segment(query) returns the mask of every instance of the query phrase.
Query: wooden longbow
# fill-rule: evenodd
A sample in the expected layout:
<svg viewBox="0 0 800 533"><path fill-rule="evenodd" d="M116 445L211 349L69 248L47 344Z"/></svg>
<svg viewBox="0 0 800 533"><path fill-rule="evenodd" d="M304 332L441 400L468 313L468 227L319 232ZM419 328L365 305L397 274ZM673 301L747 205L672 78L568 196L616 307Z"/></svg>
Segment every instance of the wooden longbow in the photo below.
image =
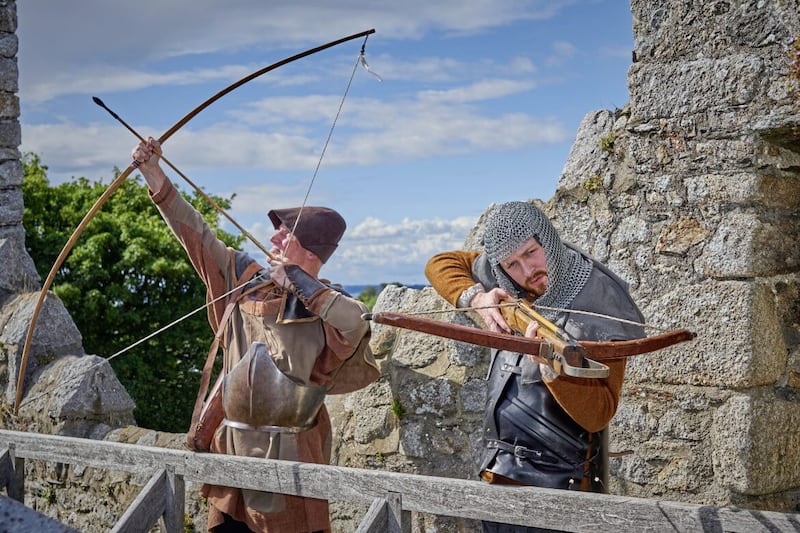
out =
<svg viewBox="0 0 800 533"><path fill-rule="evenodd" d="M132 163L118 176L114 180L98 199L73 232L52 266L39 294L27 332L17 376L14 409L14 413L17 414L22 395L27 364L30 353L31 344L37 321L48 292L60 268L76 242L91 220L107 200L121 185L124 181L136 168ZM157 139L162 144L199 113L224 96L252 80L266 73L292 62L351 40L371 35L376 30L371 29L341 38L299 53L262 68L229 85L212 96L193 109L171 127Z"/></svg>

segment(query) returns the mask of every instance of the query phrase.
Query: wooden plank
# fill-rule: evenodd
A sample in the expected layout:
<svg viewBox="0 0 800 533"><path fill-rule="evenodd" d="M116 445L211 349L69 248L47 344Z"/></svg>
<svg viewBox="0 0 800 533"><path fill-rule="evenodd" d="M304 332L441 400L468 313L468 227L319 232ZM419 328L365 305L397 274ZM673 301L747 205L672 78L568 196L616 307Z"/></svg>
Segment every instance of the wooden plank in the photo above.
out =
<svg viewBox="0 0 800 533"><path fill-rule="evenodd" d="M5 489L9 484L10 478L13 473L12 459L8 449L4 448L0 450L0 490Z"/></svg>
<svg viewBox="0 0 800 533"><path fill-rule="evenodd" d="M196 455L187 467L187 477L205 480L213 484L234 486L325 499L335 495L335 499L358 501L368 504L390 492L403 494L403 509L432 514L502 522L567 531L592 531L613 529L642 532L683 531L707 531L709 520L728 531L788 531L795 533L800 516L769 512L752 512L678 503L667 504L656 500L539 488L492 485L477 481L347 468L343 467L241 457L227 457L222 463L216 455Z"/></svg>
<svg viewBox="0 0 800 533"><path fill-rule="evenodd" d="M174 466L177 473L182 473L187 456L191 452L179 450L62 436L12 431L0 430L0 448L13 445L13 452L17 456L49 462L65 462L90 467L114 469L136 472L144 470L155 470L164 468L168 465ZM69 461L64 461L64 457L69 457Z"/></svg>
<svg viewBox="0 0 800 533"><path fill-rule="evenodd" d="M391 492L387 494L386 500L388 505L387 525L386 532L389 533L402 533L402 494L395 492Z"/></svg>
<svg viewBox="0 0 800 533"><path fill-rule="evenodd" d="M317 498L359 502L369 506L376 498L385 500L390 493L402 494L402 510L479 520L495 521L567 531L588 531L609 530L645 532L678 531L684 532L731 531L797 533L800 529L800 515L727 508L618 496L529 487L495 486L478 481L349 468L335 466L212 454L200 454L184 451L47 435L0 431L0 448L13 445L16 456L129 471L170 469L191 481Z"/></svg>
<svg viewBox="0 0 800 533"><path fill-rule="evenodd" d="M149 530L156 524L163 514L168 491L167 482L167 475L165 470L161 470L151 477L149 481L113 528L111 533L135 533Z"/></svg>
<svg viewBox="0 0 800 533"><path fill-rule="evenodd" d="M6 487L8 496L16 501L24 503L25 482L24 478L25 468L25 457L16 453L16 446L12 443L8 443L5 448L8 452L10 460L8 464L9 468L8 475L6 479Z"/></svg>
<svg viewBox="0 0 800 533"><path fill-rule="evenodd" d="M167 486L165 508L163 517L164 521L164 525L167 533L183 533L185 527L184 523L185 505L185 494L186 490L184 477L167 468Z"/></svg>
<svg viewBox="0 0 800 533"><path fill-rule="evenodd" d="M366 513L355 533L383 533L387 531L388 502L381 498L375 498Z"/></svg>

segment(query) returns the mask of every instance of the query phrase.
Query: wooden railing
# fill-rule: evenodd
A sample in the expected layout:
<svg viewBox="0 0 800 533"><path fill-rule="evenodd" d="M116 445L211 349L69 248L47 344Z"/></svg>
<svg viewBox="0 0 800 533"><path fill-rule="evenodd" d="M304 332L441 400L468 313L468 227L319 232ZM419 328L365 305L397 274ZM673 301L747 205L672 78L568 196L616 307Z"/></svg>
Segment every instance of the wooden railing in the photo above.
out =
<svg viewBox="0 0 800 533"><path fill-rule="evenodd" d="M358 533L398 533L408 529L410 512L503 522L565 531L666 532L800 532L800 514L789 514L528 487L497 486L476 481L285 461L211 454L59 436L0 430L0 488L5 488L9 497L21 502L24 494L24 460L29 459L122 471L151 473L150 480L113 528L115 532L144 532L159 524L170 533L183 532L186 482L206 483L323 499L356 502L370 506L358 529Z"/></svg>

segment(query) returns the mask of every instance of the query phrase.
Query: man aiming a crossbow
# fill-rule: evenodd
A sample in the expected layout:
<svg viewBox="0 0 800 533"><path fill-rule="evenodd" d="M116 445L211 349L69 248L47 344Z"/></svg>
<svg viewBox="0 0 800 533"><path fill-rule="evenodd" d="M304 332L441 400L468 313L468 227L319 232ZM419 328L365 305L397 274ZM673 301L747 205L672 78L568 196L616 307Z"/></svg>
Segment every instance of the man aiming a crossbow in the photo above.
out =
<svg viewBox="0 0 800 533"><path fill-rule="evenodd" d="M644 337L643 317L629 293L627 284L600 263L562 241L549 220L537 207L527 202L509 202L495 207L489 215L485 227L482 251L449 251L434 255L426 265L426 276L436 291L457 308L474 308L490 331L513 332L501 311L501 303L518 298L534 306L551 326L575 341L620 341ZM486 482L599 492L606 492L608 457L606 428L617 410L626 366L625 358L608 361L608 377L592 379L568 376L554 371L551 362L541 357L493 349L488 380L488 395L484 421L484 447L479 470L481 478ZM539 530L492 523L483 523L484 532ZM532 338L543 325L531 320L524 333ZM610 320L609 316L625 321Z"/></svg>

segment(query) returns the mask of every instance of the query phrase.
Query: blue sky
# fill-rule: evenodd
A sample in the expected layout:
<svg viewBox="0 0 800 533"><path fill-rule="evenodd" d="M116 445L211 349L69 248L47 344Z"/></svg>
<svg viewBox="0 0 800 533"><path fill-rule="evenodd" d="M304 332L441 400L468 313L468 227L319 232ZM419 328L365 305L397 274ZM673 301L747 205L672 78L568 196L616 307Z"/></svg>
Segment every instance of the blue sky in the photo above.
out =
<svg viewBox="0 0 800 533"><path fill-rule="evenodd" d="M323 269L323 276L347 285L392 282L424 285L424 262L437 251L459 248L482 212L493 203L552 196L581 120L590 111L621 108L629 101L626 79L633 45L630 3L622 0L406 0L402 2L367 1L143 0L132 3L98 0L34 2L18 2L22 151L40 155L52 184L80 177L110 181L115 167L127 167L136 138L91 100L95 95L140 133L157 137L194 107L227 85L262 67L315 46L374 27L365 47L366 61L382 81L356 65L363 39L354 40L279 68L223 97L170 138L163 147L166 158L208 193L235 197L230 214L264 244L273 233L264 213L271 208L303 204L332 206L343 213L349 228L337 252ZM190 187L164 166L182 190ZM327 147L325 143L340 105L341 109Z"/></svg>

